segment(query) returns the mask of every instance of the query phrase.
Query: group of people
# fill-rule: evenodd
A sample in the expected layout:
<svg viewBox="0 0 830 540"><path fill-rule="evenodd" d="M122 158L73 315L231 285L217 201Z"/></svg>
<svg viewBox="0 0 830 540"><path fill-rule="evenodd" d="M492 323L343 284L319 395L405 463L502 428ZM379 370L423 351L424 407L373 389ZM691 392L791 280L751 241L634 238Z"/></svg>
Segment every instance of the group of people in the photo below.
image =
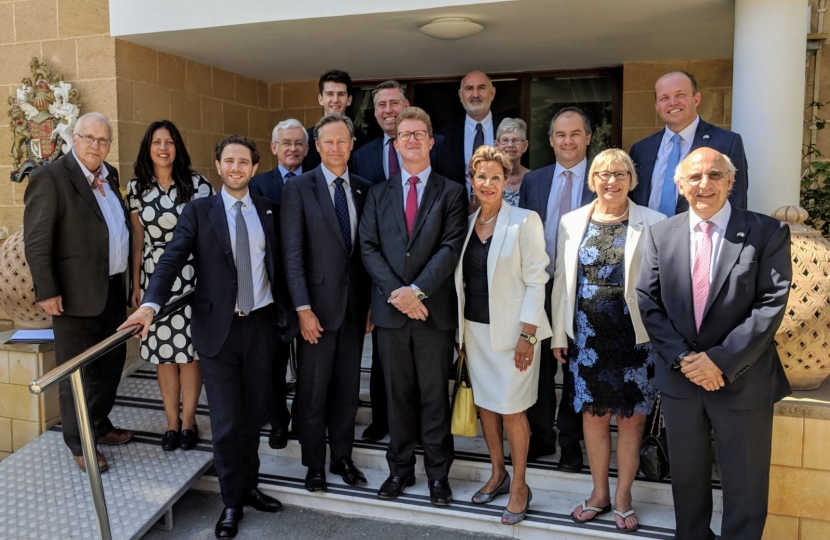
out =
<svg viewBox="0 0 830 540"><path fill-rule="evenodd" d="M355 126L345 113L354 93L348 73L332 69L320 78L318 100L325 114L310 130L291 118L274 127L270 149L279 162L274 170L257 175L260 154L250 139L231 135L217 144L214 157L223 188L218 193L192 169L183 140L173 123L159 120L148 127L123 204L116 170L104 162L114 134L108 120L97 112L82 116L74 128L72 153L33 172L26 194L25 242L38 302L54 319L57 363L62 363L120 328L140 325L141 357L156 364L167 420L164 449L191 449L199 440L195 411L203 379L209 400L214 462L225 507L214 528L217 538L235 537L246 506L273 513L282 504L257 488L259 428L270 420L270 446L285 447L291 426L300 441L308 491L326 491L326 436L330 450L329 471L351 486L367 483L352 457L364 335L372 332L373 356L370 389L374 419L361 436L374 441L388 436L388 475L376 496L393 500L415 483L415 447L422 446L431 504L445 507L454 499L448 476L454 457L448 382L457 347L465 355L493 472L471 501L481 505L508 494L501 522L512 525L524 519L533 498L525 479L527 463L560 451L558 470L581 472L584 440L595 489L570 516L581 524L612 511L618 530L631 533L639 527L631 496L645 424L660 393L668 436L678 539L711 539L711 433L717 444L724 497L722 539L761 538L766 516L773 403L790 392L772 340L786 305L791 275L788 227L773 219L746 210L747 166L740 136L699 119L700 96L693 74L669 71L655 82L655 108L667 127L624 151L611 148L587 159L592 133L590 119L578 107L563 107L549 122L549 140L557 161L533 172L520 165L528 146L526 123L519 119L493 117L494 86L486 73L467 73L458 91L466 116L435 134L427 112L411 105L398 81L381 82L373 91L374 113L384 135L355 149ZM125 444L133 435L108 421L125 355L122 346L86 369L90 411L100 443ZM60 389L64 438L80 467L84 468L71 394L66 383ZM286 404L286 365L290 343L296 340L297 390L290 412ZM163 304L196 286L191 304L153 324ZM618 476L613 498L609 486L612 417L616 417ZM561 362L565 381L557 412L554 376ZM125 271L129 269L133 314L126 320ZM504 435L510 449L512 478L504 458Z"/></svg>

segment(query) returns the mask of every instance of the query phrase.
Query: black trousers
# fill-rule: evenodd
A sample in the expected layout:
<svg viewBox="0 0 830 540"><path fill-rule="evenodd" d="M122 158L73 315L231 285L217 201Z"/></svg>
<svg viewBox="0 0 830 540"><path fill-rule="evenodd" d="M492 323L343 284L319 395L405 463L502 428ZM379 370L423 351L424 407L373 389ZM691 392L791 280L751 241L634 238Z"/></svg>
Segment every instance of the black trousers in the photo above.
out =
<svg viewBox="0 0 830 540"><path fill-rule="evenodd" d="M365 326L356 324L347 305L345 319L337 330L324 330L317 344L310 344L300 336L297 341L298 367L296 400L298 404L295 419L302 451L302 464L311 468L323 468L326 461L326 433L328 429L332 462L351 457L354 440L355 417L359 406L360 378L360 367Z"/></svg>
<svg viewBox="0 0 830 540"><path fill-rule="evenodd" d="M370 376L370 394L372 414L372 423L388 431L388 403L384 375L378 347L377 329L373 330L372 347L372 362Z"/></svg>
<svg viewBox="0 0 830 540"><path fill-rule="evenodd" d="M211 357L200 354L200 362L209 403L215 468L218 476L222 498L226 507L241 508L245 497L258 483L259 458L258 453L261 421L271 389L272 365L277 339L277 328L271 315L271 307L267 306L246 317L233 317L228 337L218 353Z"/></svg>
<svg viewBox="0 0 830 540"><path fill-rule="evenodd" d="M416 461L415 450L418 443L423 446L425 470L430 481L446 479L454 457L454 446L451 431L451 412L449 390L449 373L453 358L455 330L438 330L425 322L410 319L399 329L377 328L378 345L389 403L388 412L389 416L390 442L387 452L387 460L391 475L403 477L413 476Z"/></svg>
<svg viewBox="0 0 830 540"><path fill-rule="evenodd" d="M773 412L772 405L747 410L729 409L715 404L710 394L700 387L692 397L680 399L661 394L668 438L672 488L675 503L676 535L677 540L706 540L716 538L710 527L712 512L712 454L711 435L713 431L719 460L724 508L720 538L724 540L761 540L767 515Z"/></svg>
<svg viewBox="0 0 830 540"><path fill-rule="evenodd" d="M269 396L267 410L267 417L272 427L280 426L287 435L288 429L291 418L291 414L288 409L287 404L286 373L288 363L290 355L290 344L278 339L276 346L276 352L273 359L272 380L272 390Z"/></svg>
<svg viewBox="0 0 830 540"><path fill-rule="evenodd" d="M551 347L551 338L541 341L541 351L538 396L537 402L526 412L531 430L531 445L554 450L557 440L557 434L554 425L559 429L559 444L563 447L577 443L583 439L582 414L573 409L572 376L567 366L563 366L563 389L557 418L556 409L555 378L559 364L553 354ZM546 294L545 309L550 319L552 280L546 284Z"/></svg>
<svg viewBox="0 0 830 540"><path fill-rule="evenodd" d="M63 364L82 352L115 333L117 328L126 318L126 294L122 275L110 277L108 295L104 310L100 315L92 317L77 317L64 314L52 318L55 337L55 353L57 366ZM96 438L105 435L114 428L108 417L112 409L126 358L126 344L109 352L82 370L90 417L94 425ZM59 401L64 441L74 455L79 456L83 454L70 380L65 378L59 385Z"/></svg>

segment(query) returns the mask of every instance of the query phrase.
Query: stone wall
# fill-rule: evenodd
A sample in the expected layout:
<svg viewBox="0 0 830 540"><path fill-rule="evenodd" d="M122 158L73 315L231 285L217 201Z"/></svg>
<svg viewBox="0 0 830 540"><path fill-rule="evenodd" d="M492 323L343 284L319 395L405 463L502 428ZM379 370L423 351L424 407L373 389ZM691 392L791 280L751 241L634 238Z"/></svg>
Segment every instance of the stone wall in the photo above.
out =
<svg viewBox="0 0 830 540"><path fill-rule="evenodd" d="M269 88L270 98L269 102L271 123L272 127L281 121L290 118L297 119L307 127L312 127L323 114L323 109L318 103L318 85L317 80L280 83L270 83Z"/></svg>

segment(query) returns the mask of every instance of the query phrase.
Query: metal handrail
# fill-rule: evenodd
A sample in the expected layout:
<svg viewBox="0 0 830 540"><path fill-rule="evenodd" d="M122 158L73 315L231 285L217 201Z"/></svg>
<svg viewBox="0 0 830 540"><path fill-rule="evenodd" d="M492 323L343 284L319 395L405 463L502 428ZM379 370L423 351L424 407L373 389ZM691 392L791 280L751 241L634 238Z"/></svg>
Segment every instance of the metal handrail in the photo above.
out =
<svg viewBox="0 0 830 540"><path fill-rule="evenodd" d="M50 387L69 377L71 383L83 452L100 538L104 540L111 540L112 536L97 458L94 435L95 431L89 416L86 394L83 382L83 367L90 364L108 352L125 343L139 331L140 326L133 326L122 330L93 346L39 378L29 384L30 391L35 395L39 395ZM192 289L165 305L153 319L153 324L186 306L192 299L196 289Z"/></svg>

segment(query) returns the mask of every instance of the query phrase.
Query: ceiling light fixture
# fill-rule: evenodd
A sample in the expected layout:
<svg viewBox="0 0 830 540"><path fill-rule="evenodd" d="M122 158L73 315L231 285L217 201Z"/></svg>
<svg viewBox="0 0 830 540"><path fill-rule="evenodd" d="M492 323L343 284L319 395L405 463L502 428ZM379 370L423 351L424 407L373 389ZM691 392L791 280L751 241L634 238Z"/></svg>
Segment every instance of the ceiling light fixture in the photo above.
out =
<svg viewBox="0 0 830 540"><path fill-rule="evenodd" d="M446 17L433 20L419 29L421 33L433 38L445 40L455 40L468 37L478 33L484 29L482 25L474 22L469 19L461 17Z"/></svg>

